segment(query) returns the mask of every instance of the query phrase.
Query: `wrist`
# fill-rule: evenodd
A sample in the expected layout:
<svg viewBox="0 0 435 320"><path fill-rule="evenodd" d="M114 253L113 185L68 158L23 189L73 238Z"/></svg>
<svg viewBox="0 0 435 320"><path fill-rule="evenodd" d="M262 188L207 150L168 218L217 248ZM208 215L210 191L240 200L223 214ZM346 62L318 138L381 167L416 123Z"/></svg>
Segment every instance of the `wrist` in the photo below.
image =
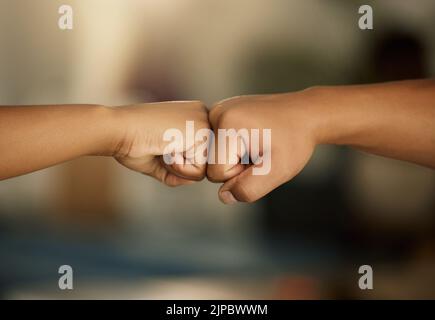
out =
<svg viewBox="0 0 435 320"><path fill-rule="evenodd" d="M101 156L115 156L123 145L125 128L124 122L115 110L119 108L98 105L94 105L90 107L89 119L92 119L90 125L94 126L95 130L94 141L94 146L88 155Z"/></svg>
<svg viewBox="0 0 435 320"><path fill-rule="evenodd" d="M311 124L311 128L314 140L316 144L325 144L348 145L354 143L355 138L364 126L363 122L364 118L362 114L358 114L358 109L352 107L361 96L356 87L344 86L318 86L302 91L306 96L306 107L308 120Z"/></svg>
<svg viewBox="0 0 435 320"><path fill-rule="evenodd" d="M332 110L330 110L329 101L333 100L331 87L324 87L316 86L300 91L283 94L276 96L281 99L278 105L284 106L284 112L286 119L286 123L290 123L290 131L299 130L304 132L304 136L315 145L322 144L334 143L335 138L333 132L333 121Z"/></svg>
<svg viewBox="0 0 435 320"><path fill-rule="evenodd" d="M152 133L153 122L148 121L148 118L155 122L157 118L154 112L159 110L156 108L151 108L152 104L139 104L141 105L119 106L110 108L110 116L111 140L108 146L109 155L118 158L129 156L135 157L137 155L151 152L148 148L155 143Z"/></svg>

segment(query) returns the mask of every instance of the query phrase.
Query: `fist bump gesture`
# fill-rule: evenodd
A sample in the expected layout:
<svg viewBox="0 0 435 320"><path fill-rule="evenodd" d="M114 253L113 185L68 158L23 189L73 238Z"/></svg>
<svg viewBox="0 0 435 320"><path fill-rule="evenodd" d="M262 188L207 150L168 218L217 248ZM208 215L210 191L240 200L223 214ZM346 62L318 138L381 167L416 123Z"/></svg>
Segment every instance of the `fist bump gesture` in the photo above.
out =
<svg viewBox="0 0 435 320"><path fill-rule="evenodd" d="M153 177L169 186L185 185L201 180L206 176L210 181L222 183L218 196L225 204L256 201L280 185L290 180L304 168L318 144L346 145L371 153L435 168L435 80L428 79L371 85L328 87L316 87L293 93L234 97L218 102L209 110L199 101L187 101L151 103L111 108L93 105L29 106L0 106L0 180L27 173L78 157L88 155L111 156L128 168Z"/></svg>

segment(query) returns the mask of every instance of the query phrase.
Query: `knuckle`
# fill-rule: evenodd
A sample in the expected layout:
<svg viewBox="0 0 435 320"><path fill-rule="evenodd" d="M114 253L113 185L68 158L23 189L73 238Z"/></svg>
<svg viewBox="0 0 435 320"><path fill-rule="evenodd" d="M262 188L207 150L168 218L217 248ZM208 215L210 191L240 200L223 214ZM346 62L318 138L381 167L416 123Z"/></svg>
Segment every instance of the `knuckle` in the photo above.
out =
<svg viewBox="0 0 435 320"><path fill-rule="evenodd" d="M205 170L203 171L198 171L197 173L190 176L189 179L195 181L202 181L205 177L206 175Z"/></svg>
<svg viewBox="0 0 435 320"><path fill-rule="evenodd" d="M233 109L227 109L221 113L218 120L216 121L218 129L219 128L223 128L231 126L231 122L232 123L237 119L235 110Z"/></svg>
<svg viewBox="0 0 435 320"><path fill-rule="evenodd" d="M205 105L202 101L196 100L192 101L191 100L191 105L195 108L196 108L200 109L205 110L207 109Z"/></svg>
<svg viewBox="0 0 435 320"><path fill-rule="evenodd" d="M218 115L220 112L222 108L222 105L218 104L215 104L211 109L208 114L210 121L212 121L216 120Z"/></svg>
<svg viewBox="0 0 435 320"><path fill-rule="evenodd" d="M211 124L215 127L225 127L235 123L240 120L244 118L246 115L242 107L249 103L249 96L238 96L230 98L217 102L209 112L209 117Z"/></svg>
<svg viewBox="0 0 435 320"><path fill-rule="evenodd" d="M207 179L211 182L215 183L219 183L224 181L223 176L218 168L213 165L209 165L207 169Z"/></svg>

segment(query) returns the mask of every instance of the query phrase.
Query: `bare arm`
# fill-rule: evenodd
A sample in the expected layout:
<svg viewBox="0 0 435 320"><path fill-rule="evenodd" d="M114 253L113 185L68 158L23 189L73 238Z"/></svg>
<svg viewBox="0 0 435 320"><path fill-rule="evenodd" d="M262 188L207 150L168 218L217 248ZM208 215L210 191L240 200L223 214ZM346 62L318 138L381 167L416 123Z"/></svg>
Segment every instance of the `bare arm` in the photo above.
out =
<svg viewBox="0 0 435 320"><path fill-rule="evenodd" d="M397 159L408 161L435 168L435 80L419 80L417 81L407 81L370 85L318 88L317 98L324 101L323 106L317 108L319 115L318 133L319 143L348 145L364 151Z"/></svg>
<svg viewBox="0 0 435 320"><path fill-rule="evenodd" d="M165 145L162 139L164 130L171 127L184 129L186 120L195 120L199 128L208 126L207 111L200 102L172 102L144 104L113 108L94 105L28 106L12 107L0 106L0 180L16 176L54 165L80 156L91 155L113 156L122 164L129 168L154 177L171 186L190 183L204 177L206 166L198 166L190 168L171 168L160 161Z"/></svg>
<svg viewBox="0 0 435 320"><path fill-rule="evenodd" d="M113 148L113 134L109 133L108 109L101 107L80 105L66 105L62 106L38 106L0 107L0 151L1 155L0 168L0 179L8 178L43 168L84 155L103 154Z"/></svg>
<svg viewBox="0 0 435 320"><path fill-rule="evenodd" d="M243 128L272 129L272 145L262 152L271 153L271 169L269 174L262 176L252 174L252 166L232 166L220 164L209 165L207 173L210 180L217 182L225 182L219 192L221 200L226 203L241 201L251 202L260 198L282 184L290 180L304 168L318 144L329 144L346 145L375 154L416 163L422 165L435 168L435 80L415 80L371 85L316 87L294 93L237 97L219 102L210 112L210 123L215 131L221 128Z"/></svg>

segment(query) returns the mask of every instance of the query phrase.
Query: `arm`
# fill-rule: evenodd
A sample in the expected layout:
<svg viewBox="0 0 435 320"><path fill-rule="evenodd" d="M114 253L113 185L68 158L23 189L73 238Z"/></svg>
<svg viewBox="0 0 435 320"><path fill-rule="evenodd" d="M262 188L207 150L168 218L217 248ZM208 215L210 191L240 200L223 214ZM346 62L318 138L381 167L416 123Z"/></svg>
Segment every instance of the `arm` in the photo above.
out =
<svg viewBox="0 0 435 320"><path fill-rule="evenodd" d="M111 125L109 109L103 107L86 105L67 105L63 106L40 106L0 107L0 149L1 156L0 167L0 179L3 179L27 173L78 157L86 155L104 154L108 155L115 150L115 134L108 132Z"/></svg>
<svg viewBox="0 0 435 320"><path fill-rule="evenodd" d="M387 83L383 84L341 87L327 87L317 89L317 99L324 102L318 108L318 143L346 145L371 153L411 162L430 167L435 168L435 80L418 80Z"/></svg>
<svg viewBox="0 0 435 320"><path fill-rule="evenodd" d="M371 85L327 87L317 87L298 92L285 94L237 97L219 103L210 111L210 121L215 131L219 128L272 128L272 144L263 152L270 152L272 166L269 174L264 176L252 176L252 166L209 165L207 174L212 181L225 182L219 192L221 200L226 203L241 201L251 202L260 198L282 184L290 180L303 169L318 144L330 144L345 145L376 154L419 164L435 168L435 80L417 80Z"/></svg>
<svg viewBox="0 0 435 320"><path fill-rule="evenodd" d="M166 143L162 140L163 132L167 127L184 128L186 120L195 120L199 127L208 127L207 112L203 105L198 102L169 102L138 105L114 108L92 105L32 106L8 107L0 107L0 180L16 176L54 165L75 158L88 155L113 156L122 164L131 169L150 175L171 186L190 183L194 180L200 180L204 175L205 167L197 166L189 168L171 168L160 161Z"/></svg>

